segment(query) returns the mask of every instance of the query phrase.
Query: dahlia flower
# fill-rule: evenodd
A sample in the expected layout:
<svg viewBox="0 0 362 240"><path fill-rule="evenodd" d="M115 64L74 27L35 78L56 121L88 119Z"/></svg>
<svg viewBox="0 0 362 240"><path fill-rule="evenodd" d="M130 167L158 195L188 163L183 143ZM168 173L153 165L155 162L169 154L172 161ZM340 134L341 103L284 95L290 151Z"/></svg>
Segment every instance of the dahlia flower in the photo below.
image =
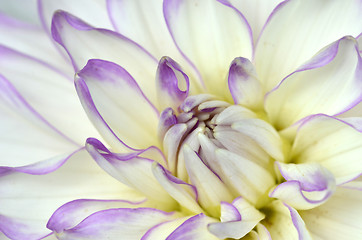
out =
<svg viewBox="0 0 362 240"><path fill-rule="evenodd" d="M2 13L0 17L0 117L1 125L0 196L0 239L134 239L151 240L274 239L278 240L309 239L362 239L362 110L362 59L358 43L362 38L362 2L358 0L335 1L315 0L258 1L252 0L156 0L60 1L38 0L37 5L39 20L23 21Z"/></svg>

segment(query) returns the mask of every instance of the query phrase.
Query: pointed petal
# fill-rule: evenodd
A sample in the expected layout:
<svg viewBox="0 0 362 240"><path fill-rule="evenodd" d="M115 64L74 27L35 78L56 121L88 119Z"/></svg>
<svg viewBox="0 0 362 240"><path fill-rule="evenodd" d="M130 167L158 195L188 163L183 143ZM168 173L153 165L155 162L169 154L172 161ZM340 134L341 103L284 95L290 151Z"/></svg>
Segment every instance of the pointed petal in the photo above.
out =
<svg viewBox="0 0 362 240"><path fill-rule="evenodd" d="M93 59L88 61L87 65L77 74L79 78L76 81L76 87L80 95L81 101L91 119L96 117L92 111L90 102L94 103L95 107L101 116L117 137L123 140L126 144L136 148L144 148L158 144L157 132L158 122L158 113L155 108L145 96L131 75L121 67L111 62ZM93 123L97 126L103 123L98 119ZM81 92L85 92L89 89L90 98ZM83 85L82 80L86 86L82 89Z"/></svg>
<svg viewBox="0 0 362 240"><path fill-rule="evenodd" d="M220 239L229 238L238 239L243 237L249 233L258 223L258 222L264 218L264 214L261 213L257 210L245 200L240 197L235 199L232 204L224 203L221 206L221 210L222 218L226 211L229 213L231 206L233 206L237 209L232 209L235 211L234 216L236 213L235 210L236 210L241 219L238 219L237 214L236 218L222 219L222 223L213 223L209 224L208 229L215 235Z"/></svg>
<svg viewBox="0 0 362 240"><path fill-rule="evenodd" d="M103 29L94 28L74 16L62 11L58 11L54 15L52 23L52 34L55 41L65 48L71 59L76 71L82 69L89 59L104 59L115 63L121 66L133 76L146 95L152 102L156 102L156 92L154 82L149 79L154 79L155 71L157 67L157 60L150 55L141 47L118 33Z"/></svg>
<svg viewBox="0 0 362 240"><path fill-rule="evenodd" d="M224 1L195 1L173 0L168 0L164 2L164 9L165 19L170 32L179 48L195 65L199 70L209 92L221 96L225 96L226 90L223 81L227 75L228 67L230 63L235 57L242 56L250 59L252 54L252 36L248 24L241 13Z"/></svg>
<svg viewBox="0 0 362 240"><path fill-rule="evenodd" d="M178 215L175 213L169 213L151 208L137 208L133 209L127 208L118 208L114 209L111 209L99 211L86 218L74 228L68 229L58 234L58 238L62 240L79 239L109 239L114 240L119 239L120 236L125 239L139 239L151 228L160 223L172 220Z"/></svg>
<svg viewBox="0 0 362 240"><path fill-rule="evenodd" d="M185 164L188 175L192 184L197 188L199 199L200 204L210 215L215 216L219 216L219 207L221 201L230 202L233 198L231 194L227 188L217 175L208 168L199 157L188 145L183 145L183 152L185 160Z"/></svg>
<svg viewBox="0 0 362 240"><path fill-rule="evenodd" d="M349 35L356 37L361 31L361 27L362 21L360 17L361 3L359 0L346 1L331 1L327 3L322 0L308 0L304 1L292 0L281 2L273 12L269 18L258 41L255 54L255 65L259 78L263 83L265 91L269 91L279 83L284 77L297 69L302 64L308 60L323 47L344 36Z"/></svg>
<svg viewBox="0 0 362 240"><path fill-rule="evenodd" d="M7 216L12 221L18 224L8 224L8 222L0 221L0 229L3 228L2 224L7 224L7 231L17 234L23 234L22 237L15 238L16 235L9 235L10 239L29 239L29 234L32 232L38 236L43 234L44 232L49 233L46 229L46 223L54 211L63 204L72 200L82 198L109 199L140 199L140 195L112 178L97 166L93 159L83 150L73 156L56 171L50 173L45 175L34 175L19 173L14 173L0 177L0 215ZM22 226L19 230L19 224Z"/></svg>
<svg viewBox="0 0 362 240"><path fill-rule="evenodd" d="M160 208L167 210L172 209L175 203L173 199L169 195L162 187L155 178L152 172L152 165L154 160L149 159L139 156L141 154L136 152L134 153L119 154L110 152L102 143L95 139L88 139L87 141L86 148L98 164L101 167L109 174L113 177L126 185L138 190L150 199L157 200L160 204Z"/></svg>
<svg viewBox="0 0 362 240"><path fill-rule="evenodd" d="M302 122L297 133L291 152L291 159L295 159L294 163L319 163L330 171L335 176L337 185L347 182L359 176L362 172L361 158L360 157L362 153L362 133L356 129L358 129L347 123L337 119L323 115L317 115L309 118Z"/></svg>
<svg viewBox="0 0 362 240"><path fill-rule="evenodd" d="M334 195L324 204L316 208L309 210L300 212L300 214L311 233L312 236L316 239L358 239L362 234L361 224L362 220L362 210L360 206L362 199L362 191L360 191L338 187Z"/></svg>
<svg viewBox="0 0 362 240"><path fill-rule="evenodd" d="M189 91L189 80L188 76L184 73L179 65L169 57L163 57L160 61L158 67L156 75L156 87L158 100L158 104L161 110L171 106L177 112L178 108L188 95Z"/></svg>
<svg viewBox="0 0 362 240"><path fill-rule="evenodd" d="M155 164L152 169L155 177L163 188L184 208L193 213L198 213L203 212L202 208L198 204L198 194L196 188L192 185L185 182L175 177L159 164Z"/></svg>
<svg viewBox="0 0 362 240"><path fill-rule="evenodd" d="M205 215L201 213L192 217L187 220L167 237L166 240L181 240L185 239L192 240L215 240L219 239L208 231L207 226L211 223L216 221L215 219L208 217Z"/></svg>
<svg viewBox="0 0 362 240"><path fill-rule="evenodd" d="M266 111L271 121L278 129L282 129L307 116L313 114L322 113L330 115L337 115L349 109L359 103L362 99L362 81L361 77L362 71L362 59L358 51L356 40L351 37L345 37L328 46L292 74L285 78L280 85L268 94L266 100L265 105Z"/></svg>
<svg viewBox="0 0 362 240"><path fill-rule="evenodd" d="M239 57L234 59L230 66L228 77L228 83L229 89L235 104L239 104L246 107L251 109L258 110L262 108L263 92L254 67L252 63L246 58Z"/></svg>

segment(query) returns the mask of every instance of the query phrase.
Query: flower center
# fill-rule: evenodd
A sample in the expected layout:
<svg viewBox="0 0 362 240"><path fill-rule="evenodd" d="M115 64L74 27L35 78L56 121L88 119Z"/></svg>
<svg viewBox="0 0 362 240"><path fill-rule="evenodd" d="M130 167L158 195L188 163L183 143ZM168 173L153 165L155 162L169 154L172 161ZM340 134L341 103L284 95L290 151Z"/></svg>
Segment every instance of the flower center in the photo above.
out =
<svg viewBox="0 0 362 240"><path fill-rule="evenodd" d="M258 118L254 112L239 105L232 105L227 102L218 100L213 95L201 94L188 97L179 107L176 114L170 107L162 112L159 128L159 134L162 141L168 164L167 169L176 177L189 184L195 186L198 192L198 203L205 212L214 217L220 217L220 202L229 202L240 196L259 209L266 205L271 200L268 196L269 191L277 182L277 177L274 168L274 161L283 159L281 138L275 129L267 122Z"/></svg>

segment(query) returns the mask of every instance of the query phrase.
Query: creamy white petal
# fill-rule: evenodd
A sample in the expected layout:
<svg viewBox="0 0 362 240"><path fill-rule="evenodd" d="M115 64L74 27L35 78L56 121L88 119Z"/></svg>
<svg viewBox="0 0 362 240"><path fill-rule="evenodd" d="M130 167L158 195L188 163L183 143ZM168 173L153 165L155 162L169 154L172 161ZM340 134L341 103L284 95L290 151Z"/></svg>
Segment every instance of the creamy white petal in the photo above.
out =
<svg viewBox="0 0 362 240"><path fill-rule="evenodd" d="M306 211L301 211L300 214L311 233L312 237L316 239L359 239L362 234L361 224L362 220L362 210L361 206L362 196L362 191L360 191L338 187L336 193L324 204L316 208Z"/></svg>
<svg viewBox="0 0 362 240"><path fill-rule="evenodd" d="M258 41L255 54L255 64L258 75L263 84L265 90L268 91L274 87L287 75L294 71L323 47L346 35L351 35L355 37L360 34L362 21L361 16L361 7L362 3L358 0L342 1L304 0L292 0L285 1L277 7L269 18L267 23Z"/></svg>
<svg viewBox="0 0 362 240"><path fill-rule="evenodd" d="M97 128L104 137L110 130L118 137L128 145L137 148L146 148L152 145L158 145L157 129L158 127L158 112L149 100L147 99L138 85L129 73L121 67L111 62L93 59L88 61L87 65L77 74L76 87L82 103L88 114ZM104 124L106 124L111 128L105 133L103 133ZM98 115L98 112L105 123L103 123L94 115ZM93 103L96 109L92 108ZM138 140L142 137L142 141Z"/></svg>
<svg viewBox="0 0 362 240"><path fill-rule="evenodd" d="M282 129L307 116L313 114L323 113L330 115L336 115L346 111L357 104L362 100L362 81L361 77L362 71L362 60L357 47L355 38L349 37L345 37L328 46L322 50L309 61L299 68L295 72L284 79L277 88L273 89L267 96L265 102L266 111L270 120L278 129Z"/></svg>
<svg viewBox="0 0 362 240"><path fill-rule="evenodd" d="M19 173L14 173L0 177L0 214L8 217L25 227L18 229L16 225L8 225L9 229L17 233L21 233L21 229L33 229L37 234L47 232L46 225L49 218L58 207L67 202L76 199L83 198L106 199L140 199L141 196L111 177L98 167L94 160L84 151L78 153L71 158L61 167L57 171L44 175L34 175ZM19 239L26 239L26 231L24 236ZM0 225L7 223L0 221Z"/></svg>
<svg viewBox="0 0 362 240"><path fill-rule="evenodd" d="M239 194L252 203L257 204L260 197L266 193L273 186L275 182L272 175L266 170L251 160L244 158L241 156L226 150L222 149L218 149L215 154L219 162L221 172L220 177L225 184L232 190L234 194Z"/></svg>
<svg viewBox="0 0 362 240"><path fill-rule="evenodd" d="M184 145L182 150L184 155L186 169L191 182L197 189L199 200L198 198L200 204L210 215L215 217L219 215L219 206L221 201L231 202L233 198L231 194L225 185L219 177L212 170L207 167L199 157L188 145Z"/></svg>
<svg viewBox="0 0 362 240"><path fill-rule="evenodd" d="M251 59L252 51L252 38L249 26L245 19L239 12L224 1L204 1L166 0L164 3L164 9L165 19L169 29L177 45L180 49L195 65L199 70L209 92L221 96L225 96L226 92L226 85L225 80L229 65L234 58L239 56Z"/></svg>
<svg viewBox="0 0 362 240"><path fill-rule="evenodd" d="M315 162L319 163L333 173L336 179L337 185L351 180L359 176L362 172L361 156L362 152L362 133L349 124L340 120L330 117L322 115L316 115L305 120L299 128L291 152L291 159L293 159L295 163L311 163Z"/></svg>
<svg viewBox="0 0 362 240"><path fill-rule="evenodd" d="M147 52L143 48L132 41L117 33L109 30L94 28L74 16L62 11L57 11L54 16L52 23L52 35L55 41L64 47L72 60L74 67L77 71L83 68L89 59L97 58L111 61L121 66L133 76L144 92L155 104L156 100L156 93L154 81L154 77L157 66L157 60Z"/></svg>
<svg viewBox="0 0 362 240"><path fill-rule="evenodd" d="M148 240L165 239L177 228L186 221L189 217L183 217L181 218L177 218L177 219L166 222L161 223L151 228L144 234L140 240Z"/></svg>

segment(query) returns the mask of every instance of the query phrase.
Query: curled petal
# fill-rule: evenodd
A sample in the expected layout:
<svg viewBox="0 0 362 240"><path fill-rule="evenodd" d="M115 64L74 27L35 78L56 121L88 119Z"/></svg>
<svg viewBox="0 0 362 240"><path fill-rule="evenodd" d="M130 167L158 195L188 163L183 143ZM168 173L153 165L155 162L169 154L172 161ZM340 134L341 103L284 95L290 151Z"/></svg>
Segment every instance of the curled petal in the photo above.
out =
<svg viewBox="0 0 362 240"><path fill-rule="evenodd" d="M269 195L271 197L277 198L294 208L299 209L310 209L322 204L332 195L336 188L335 180L333 174L327 170L327 169L316 163L304 164L287 164L276 162L282 175L286 180L286 182L282 183L275 188Z"/></svg>
<svg viewBox="0 0 362 240"><path fill-rule="evenodd" d="M187 75L181 70L181 68L175 61L168 57L163 57L160 61L158 67L156 75L156 87L158 100L160 109L163 109L169 107L173 108L177 112L178 108L188 95L189 89L189 79Z"/></svg>

